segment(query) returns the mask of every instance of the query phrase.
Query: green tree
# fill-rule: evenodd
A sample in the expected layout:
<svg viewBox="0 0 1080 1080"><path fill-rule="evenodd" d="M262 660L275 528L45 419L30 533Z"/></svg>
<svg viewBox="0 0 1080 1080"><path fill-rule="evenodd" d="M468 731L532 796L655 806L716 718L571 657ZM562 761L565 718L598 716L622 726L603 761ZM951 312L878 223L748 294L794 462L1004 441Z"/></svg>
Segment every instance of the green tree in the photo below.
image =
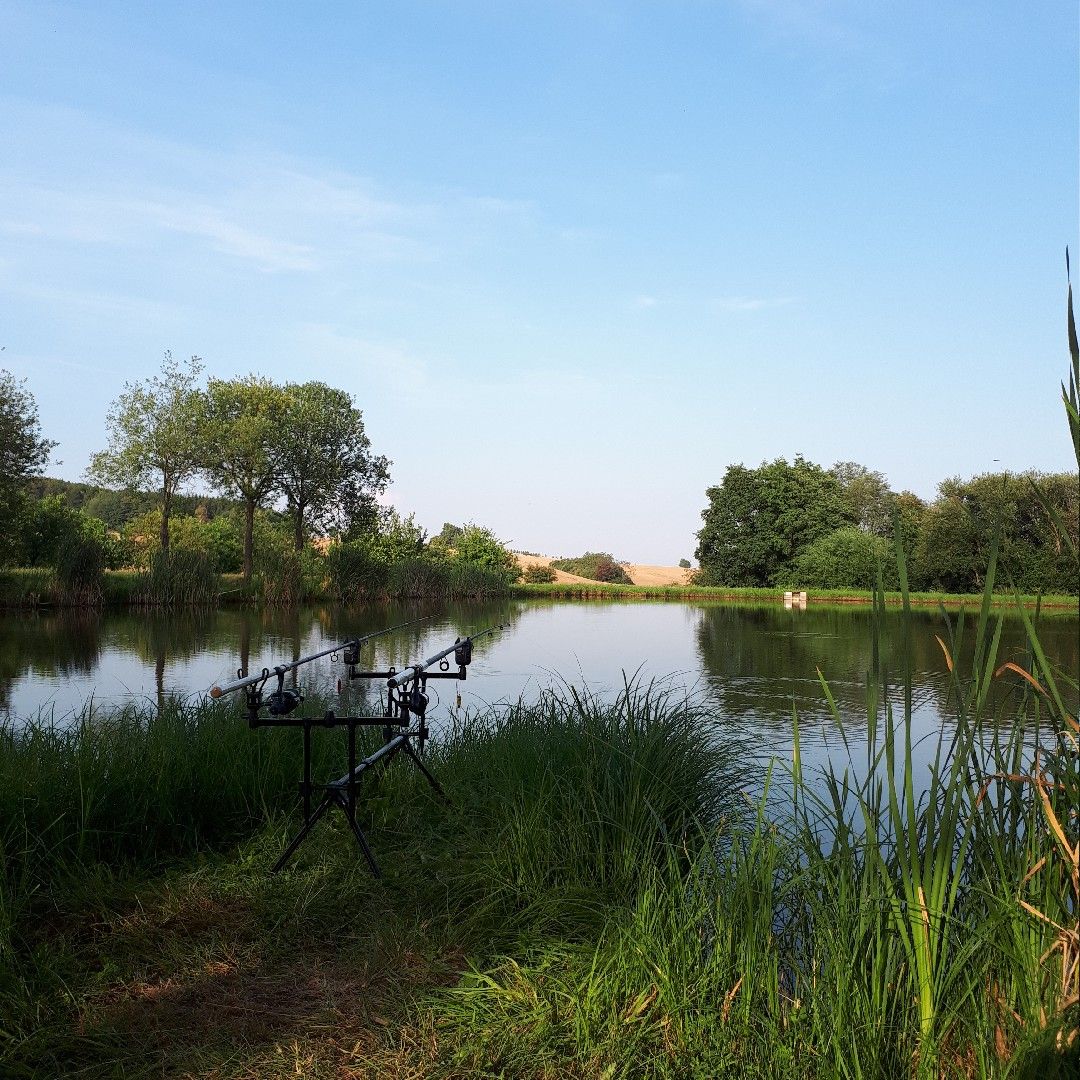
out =
<svg viewBox="0 0 1080 1080"><path fill-rule="evenodd" d="M242 574L246 582L251 580L253 565L254 512L280 490L275 449L280 438L280 428L287 420L289 399L281 387L266 378L250 375L230 380L209 379L206 393L204 440L201 455L201 470L217 489L243 503L244 517Z"/></svg>
<svg viewBox="0 0 1080 1080"><path fill-rule="evenodd" d="M448 550L454 548L463 531L462 527L445 521L439 533L431 539L431 544Z"/></svg>
<svg viewBox="0 0 1080 1080"><path fill-rule="evenodd" d="M836 462L829 471L839 481L853 520L860 529L874 536L883 537L890 536L892 509L896 497L889 487L887 480L881 472L870 470L857 462Z"/></svg>
<svg viewBox="0 0 1080 1080"><path fill-rule="evenodd" d="M703 583L740 587L767 586L791 575L796 557L809 543L845 525L855 523L837 476L798 455L790 465L783 457L752 470L740 464L728 466L721 485L707 489L709 504L702 513L703 524L696 553Z"/></svg>
<svg viewBox="0 0 1080 1080"><path fill-rule="evenodd" d="M1070 545L1077 542L1080 490L1075 476L1067 474L1042 475L1031 471L1023 473L985 473L966 480L950 477L939 484L937 498L925 516L916 553L916 566L927 587L957 592L980 591L994 533L1000 529L999 561L1001 578L1026 592L1049 591L1075 592L1076 586L1069 556Z"/></svg>
<svg viewBox="0 0 1080 1080"><path fill-rule="evenodd" d="M805 547L796 558L789 584L804 587L831 589L849 588L872 589L876 583L878 565L882 567L886 587L895 587L895 559L890 558L890 548L886 541L859 528L847 526L820 537Z"/></svg>
<svg viewBox="0 0 1080 1080"><path fill-rule="evenodd" d="M179 490L196 472L200 464L203 399L195 384L202 369L202 361L194 355L186 362L176 361L167 350L160 374L138 383L125 383L124 391L113 404L107 416L109 448L93 456L87 475L96 482L141 491L157 486L161 493L160 547L167 552L169 543L169 521L174 499Z"/></svg>
<svg viewBox="0 0 1080 1080"><path fill-rule="evenodd" d="M10 556L17 522L25 505L25 492L29 479L42 471L56 443L42 437L35 398L25 389L25 381L16 380L10 372L0 369L0 562Z"/></svg>
<svg viewBox="0 0 1080 1080"><path fill-rule="evenodd" d="M491 530L470 522L462 528L453 545L453 559L458 562L467 563L509 575L514 579L520 574L517 560L502 541L497 538Z"/></svg>
<svg viewBox="0 0 1080 1080"><path fill-rule="evenodd" d="M293 539L296 551L302 551L308 527L343 530L350 522L373 517L376 496L385 490L389 477L389 459L372 453L360 411L346 392L319 382L286 385L287 411L274 432L273 465L278 485L285 496L293 523Z"/></svg>

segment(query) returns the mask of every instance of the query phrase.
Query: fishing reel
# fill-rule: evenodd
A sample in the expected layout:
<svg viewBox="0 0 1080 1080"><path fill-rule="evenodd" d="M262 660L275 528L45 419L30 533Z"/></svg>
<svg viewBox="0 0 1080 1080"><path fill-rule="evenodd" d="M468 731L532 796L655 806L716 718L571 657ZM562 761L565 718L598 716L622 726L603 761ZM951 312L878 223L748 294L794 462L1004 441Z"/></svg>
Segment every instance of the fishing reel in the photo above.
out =
<svg viewBox="0 0 1080 1080"><path fill-rule="evenodd" d="M274 716L285 716L290 714L298 708L304 701L304 697L300 689L286 688L280 688L268 694L265 703L270 714Z"/></svg>

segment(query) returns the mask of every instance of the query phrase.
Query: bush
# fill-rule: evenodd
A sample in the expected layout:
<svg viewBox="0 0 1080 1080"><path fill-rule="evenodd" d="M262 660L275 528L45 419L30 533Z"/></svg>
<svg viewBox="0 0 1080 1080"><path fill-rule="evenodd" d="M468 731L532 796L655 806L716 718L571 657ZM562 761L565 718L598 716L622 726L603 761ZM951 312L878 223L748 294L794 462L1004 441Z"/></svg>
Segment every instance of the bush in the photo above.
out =
<svg viewBox="0 0 1080 1080"><path fill-rule="evenodd" d="M525 583L536 584L543 584L554 583L557 577L555 569L548 565L533 565L525 568L522 574L522 579Z"/></svg>
<svg viewBox="0 0 1080 1080"><path fill-rule="evenodd" d="M587 553L579 558L553 560L551 565L557 569L603 583L633 584L631 580L624 569L610 553Z"/></svg>
<svg viewBox="0 0 1080 1080"><path fill-rule="evenodd" d="M691 564L689 560L683 558L678 561L678 566L683 569L691 569Z"/></svg>
<svg viewBox="0 0 1080 1080"><path fill-rule="evenodd" d="M847 588L872 589L876 582L878 564L884 565L886 573L885 587L895 587L897 574L894 560L890 559L887 541L854 527L844 527L812 542L796 557L793 570L789 571L777 584L830 589Z"/></svg>

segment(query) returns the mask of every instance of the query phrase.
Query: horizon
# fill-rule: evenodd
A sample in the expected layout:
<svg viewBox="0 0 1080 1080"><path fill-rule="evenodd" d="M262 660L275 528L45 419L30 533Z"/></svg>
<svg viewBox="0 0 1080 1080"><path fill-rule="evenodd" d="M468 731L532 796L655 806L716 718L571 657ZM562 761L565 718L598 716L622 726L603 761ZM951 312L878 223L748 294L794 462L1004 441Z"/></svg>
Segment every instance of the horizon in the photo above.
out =
<svg viewBox="0 0 1080 1080"><path fill-rule="evenodd" d="M354 395L375 450L393 460L388 501L435 534L444 522L477 521L515 548L566 556L597 549L634 562L668 566L693 557L706 488L720 484L727 466L803 456L823 466L854 460L929 501L943 478L994 472L1072 472L1058 387L1066 371L1064 247L1077 248L1077 7L1056 2L1031 9L925 4L899 14L848 3L750 0L741 3L538 5L408 3L263 12L242 5L166 6L141 23L122 4L0 4L0 26L11 46L0 81L0 123L17 152L0 166L0 366L27 380L46 437L60 442L46 474L75 482L105 441L105 413L125 383L158 372L164 351L201 357L215 378L257 372L279 381L323 380Z"/></svg>

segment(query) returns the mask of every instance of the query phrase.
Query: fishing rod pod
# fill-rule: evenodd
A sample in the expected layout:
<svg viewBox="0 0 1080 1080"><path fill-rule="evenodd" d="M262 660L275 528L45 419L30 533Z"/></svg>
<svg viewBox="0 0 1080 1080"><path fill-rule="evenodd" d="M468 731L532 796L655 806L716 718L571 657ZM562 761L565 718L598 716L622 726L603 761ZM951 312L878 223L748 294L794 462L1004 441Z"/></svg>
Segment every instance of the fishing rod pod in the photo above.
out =
<svg viewBox="0 0 1080 1080"><path fill-rule="evenodd" d="M334 806L340 808L374 876L382 875L356 816L359 783L366 773L385 766L402 754L426 779L438 797L449 804L449 797L421 759L429 733L426 716L430 701L426 684L433 679L466 680L475 641L504 628L498 625L461 639L427 659L400 670L358 671L361 644L396 630L428 621L431 617L398 624L371 634L349 640L254 675L238 670L236 681L210 688L213 699L243 689L249 727L296 727L302 730L303 772L299 787L305 822L272 868L272 873L282 869L322 816ZM338 715L331 709L319 716L296 715L305 699L300 687L284 687L285 674L329 654L336 660L339 653L350 680L386 680L382 714ZM345 727L348 771L339 778L320 785L311 783L312 729ZM383 744L366 756L358 758L357 729L382 727ZM312 795L319 790L323 795L313 810ZM272 676L275 680L274 690L263 692ZM452 671L447 657L452 654L458 670Z"/></svg>

